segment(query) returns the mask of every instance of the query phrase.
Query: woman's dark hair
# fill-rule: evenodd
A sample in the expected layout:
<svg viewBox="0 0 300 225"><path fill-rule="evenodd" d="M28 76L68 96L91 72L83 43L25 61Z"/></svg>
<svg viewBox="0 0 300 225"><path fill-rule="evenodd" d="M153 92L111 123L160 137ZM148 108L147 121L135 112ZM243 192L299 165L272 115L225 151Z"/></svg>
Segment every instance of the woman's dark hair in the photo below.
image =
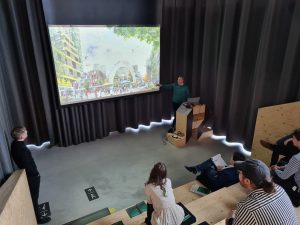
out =
<svg viewBox="0 0 300 225"><path fill-rule="evenodd" d="M234 152L233 157L232 156L233 161L245 161L246 159L245 155L239 152Z"/></svg>
<svg viewBox="0 0 300 225"><path fill-rule="evenodd" d="M167 169L165 164L161 162L159 162L155 164L150 173L150 175L148 181L147 180L146 185L148 184L152 184L155 186L160 186L161 190L165 192L165 190L164 186L166 182L166 179L165 179L167 175Z"/></svg>

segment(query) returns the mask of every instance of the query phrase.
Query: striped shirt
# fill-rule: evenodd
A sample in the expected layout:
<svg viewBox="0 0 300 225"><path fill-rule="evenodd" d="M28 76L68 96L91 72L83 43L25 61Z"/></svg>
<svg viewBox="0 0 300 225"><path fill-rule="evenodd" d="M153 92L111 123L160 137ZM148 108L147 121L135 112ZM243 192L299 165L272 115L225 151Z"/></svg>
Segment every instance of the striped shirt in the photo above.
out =
<svg viewBox="0 0 300 225"><path fill-rule="evenodd" d="M294 208L288 196L284 190L280 186L276 185L276 192L270 194L263 191L263 189L258 189L251 192L244 201L241 201L238 205L235 216L233 225L298 225L297 219Z"/></svg>
<svg viewBox="0 0 300 225"><path fill-rule="evenodd" d="M299 190L300 186L300 153L299 153L295 155L294 155L289 161L287 165L285 166L283 171L281 170L275 170L275 171L279 178L283 179L281 180L285 180L287 179L293 175L294 175L294 179L298 187Z"/></svg>

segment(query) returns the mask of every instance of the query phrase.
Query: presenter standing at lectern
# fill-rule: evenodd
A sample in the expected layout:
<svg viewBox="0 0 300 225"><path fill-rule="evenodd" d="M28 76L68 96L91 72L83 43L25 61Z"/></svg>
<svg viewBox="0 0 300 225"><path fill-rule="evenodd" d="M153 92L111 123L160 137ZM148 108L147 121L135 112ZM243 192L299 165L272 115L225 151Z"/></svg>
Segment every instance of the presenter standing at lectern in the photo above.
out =
<svg viewBox="0 0 300 225"><path fill-rule="evenodd" d="M190 97L189 89L187 85L184 84L184 79L182 76L178 76L177 81L176 83L167 84L163 85L161 84L157 84L157 86L159 86L163 88L164 89L172 90L173 92L172 98L172 102L174 114L174 118L173 122L172 127L169 131L170 132L171 130L171 132L175 131L176 123L176 112L177 110L183 102L186 102L188 97Z"/></svg>

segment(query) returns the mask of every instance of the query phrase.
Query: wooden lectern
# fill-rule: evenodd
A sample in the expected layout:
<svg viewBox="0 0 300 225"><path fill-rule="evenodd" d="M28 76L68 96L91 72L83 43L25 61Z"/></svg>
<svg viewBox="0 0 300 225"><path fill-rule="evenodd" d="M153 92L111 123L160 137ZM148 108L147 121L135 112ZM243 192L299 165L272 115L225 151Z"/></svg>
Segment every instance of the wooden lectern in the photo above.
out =
<svg viewBox="0 0 300 225"><path fill-rule="evenodd" d="M176 112L176 131L173 133L168 133L167 136L168 141L177 147L181 147L185 146L189 139L193 136L193 132L197 130L201 123L204 119L205 109L205 105L199 105L201 104L193 105L195 106L189 108L185 106L187 104L183 102Z"/></svg>

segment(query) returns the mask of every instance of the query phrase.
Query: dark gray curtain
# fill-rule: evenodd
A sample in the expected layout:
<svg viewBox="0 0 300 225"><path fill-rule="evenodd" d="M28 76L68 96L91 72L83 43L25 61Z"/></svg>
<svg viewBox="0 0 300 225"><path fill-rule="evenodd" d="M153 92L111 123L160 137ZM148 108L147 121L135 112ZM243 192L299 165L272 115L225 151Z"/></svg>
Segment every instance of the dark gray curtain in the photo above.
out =
<svg viewBox="0 0 300 225"><path fill-rule="evenodd" d="M300 0L294 0L168 0L164 0L162 26L164 28L162 48L167 49L166 56L162 58L162 68L165 74L184 74L188 83L192 90L193 95L200 95L202 100L210 110L214 133L220 135L226 135L228 141L236 141L244 143L246 149L251 149L257 110L260 107L296 101L300 99Z"/></svg>
<svg viewBox="0 0 300 225"><path fill-rule="evenodd" d="M41 96L40 86L35 65L36 63L33 53L33 47L28 24L28 18L25 1L0 1L0 31L1 35L0 42L0 97L0 117L1 129L0 133L1 149L0 155L1 161L2 174L5 175L12 171L13 167L10 156L9 147L11 140L10 135L10 131L14 126L23 124L29 128L29 136L38 143L48 140L49 136L45 115L45 108Z"/></svg>
<svg viewBox="0 0 300 225"><path fill-rule="evenodd" d="M0 138L1 144L0 178L12 170L11 160L9 156L10 131L14 126L22 124L26 126L29 132L29 142L37 144L50 140L53 145L66 146L94 140L109 135L109 132L115 131L124 132L126 127L137 128L139 124L149 125L151 121L159 121L163 118L170 119L171 115L171 106L170 95L158 92L102 101L97 101L63 107L59 107L54 78L54 70L45 20L41 0L6 0L0 2L0 64L1 106L0 110L1 126Z"/></svg>
<svg viewBox="0 0 300 225"><path fill-rule="evenodd" d="M162 0L161 43L161 83L173 82L178 74L184 75L194 97L201 95L201 100L209 108L215 134L227 135L227 141L238 141L244 143L246 148L250 149L251 145L257 110L258 107L300 100L300 43L299 32L300 0ZM0 136L1 160L0 175L5 174L12 168L8 151L9 135L10 129L17 124L24 124L29 130L30 142L38 144L49 139L53 145L66 146L90 141L106 136L112 131L124 131L126 126L136 127L140 124L147 124L151 121L159 121L163 118L170 118L170 93L154 93L61 107L58 105L53 65L42 4L40 0L5 0L0 2L0 64L1 106L0 110L1 128ZM89 2L84 1L83 7Z"/></svg>

